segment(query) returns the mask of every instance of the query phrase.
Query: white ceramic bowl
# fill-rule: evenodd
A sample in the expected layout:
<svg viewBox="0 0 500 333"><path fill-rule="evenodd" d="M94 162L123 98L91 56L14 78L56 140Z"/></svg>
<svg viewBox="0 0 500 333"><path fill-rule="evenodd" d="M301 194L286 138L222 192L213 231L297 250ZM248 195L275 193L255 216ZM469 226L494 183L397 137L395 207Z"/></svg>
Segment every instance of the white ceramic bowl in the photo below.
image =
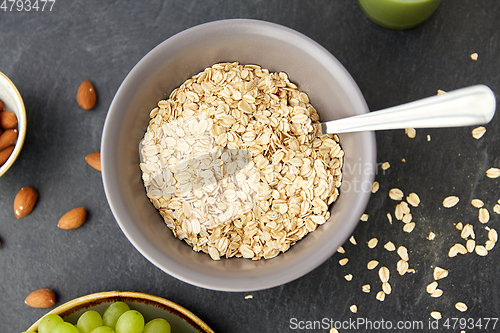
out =
<svg viewBox="0 0 500 333"><path fill-rule="evenodd" d="M115 291L111 291L87 295L77 298L59 306L46 314L58 314L66 321L75 324L80 316L86 311L91 310L97 311L102 315L109 305L117 301L122 301L128 304L131 309L139 311L143 315L146 322L156 318L163 318L169 322L173 332L194 333L213 333L213 330L199 318L188 310L177 304L163 298L147 294L137 292ZM31 332L36 332L42 317L27 330Z"/></svg>
<svg viewBox="0 0 500 333"><path fill-rule="evenodd" d="M0 72L0 99L5 103L5 111L13 112L16 115L18 123L18 137L13 151L8 159L4 164L0 166L0 177L11 167L21 151L25 139L27 127L27 120L25 108L23 100L19 92L13 82L4 74Z"/></svg>
<svg viewBox="0 0 500 333"><path fill-rule="evenodd" d="M105 122L101 145L102 174L105 192L112 211L123 232L138 251L163 271L185 282L205 288L228 291L248 291L274 287L302 276L326 261L351 234L364 210L370 196L376 162L375 136L373 132L341 134L340 138L345 154L341 192L338 201L330 207L331 219L291 247L289 251L269 260L254 261L247 259L233 258L214 261L206 254L194 252L191 247L174 237L157 211L146 196L139 166L139 144L145 133L149 120L149 113L159 100L168 97L171 91L192 76L216 63L237 61L243 64L257 64L273 72L285 71L300 90L306 92L323 121L331 120L368 112L366 103L356 84L342 65L324 48L309 38L291 29L271 23L253 20L237 19L212 22L186 30L166 40L150 52L135 66L122 83L113 100Z"/></svg>

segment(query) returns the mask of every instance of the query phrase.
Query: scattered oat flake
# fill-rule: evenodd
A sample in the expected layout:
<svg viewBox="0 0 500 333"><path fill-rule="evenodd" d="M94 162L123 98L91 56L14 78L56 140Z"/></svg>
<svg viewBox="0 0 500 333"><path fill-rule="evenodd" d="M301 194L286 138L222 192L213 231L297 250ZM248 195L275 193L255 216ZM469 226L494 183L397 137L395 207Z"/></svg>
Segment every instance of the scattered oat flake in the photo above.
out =
<svg viewBox="0 0 500 333"><path fill-rule="evenodd" d="M368 284L366 284L362 286L362 291L366 293L369 293L371 290L371 286Z"/></svg>
<svg viewBox="0 0 500 333"><path fill-rule="evenodd" d="M373 248L377 246L378 242L378 239L377 238L373 238L368 241L368 246L369 248Z"/></svg>
<svg viewBox="0 0 500 333"><path fill-rule="evenodd" d="M427 135L427 141L431 141L431 136L429 135Z"/></svg>
<svg viewBox="0 0 500 333"><path fill-rule="evenodd" d="M371 191L372 193L376 193L378 191L379 187L379 183L378 181L374 181L372 185L372 189Z"/></svg>
<svg viewBox="0 0 500 333"><path fill-rule="evenodd" d="M475 250L476 254L478 254L480 256L486 256L488 253L488 251L484 246L480 245L476 245Z"/></svg>
<svg viewBox="0 0 500 333"><path fill-rule="evenodd" d="M386 250L391 252L396 250L395 245L393 243L389 241L390 242L387 242L384 246L384 247Z"/></svg>
<svg viewBox="0 0 500 333"><path fill-rule="evenodd" d="M498 234L496 230L492 228L493 229L490 229L488 233L488 237L491 241L496 242L497 242L498 238Z"/></svg>
<svg viewBox="0 0 500 333"><path fill-rule="evenodd" d="M490 218L490 216L488 210L485 208L480 208L479 210L478 217L479 221L484 224L488 222Z"/></svg>
<svg viewBox="0 0 500 333"><path fill-rule="evenodd" d="M442 203L445 208L450 208L454 206L459 202L459 198L456 196L447 196L443 201L443 203Z"/></svg>
<svg viewBox="0 0 500 333"><path fill-rule="evenodd" d="M435 266L433 274L434 280L439 280L444 278L448 276L448 270L441 268L437 266Z"/></svg>
<svg viewBox="0 0 500 333"><path fill-rule="evenodd" d="M357 313L357 306L355 305L351 305L350 307L350 311L353 313Z"/></svg>
<svg viewBox="0 0 500 333"><path fill-rule="evenodd" d="M432 232L430 232L427 238L427 239L432 241L433 240L435 239L436 234Z"/></svg>
<svg viewBox="0 0 500 333"><path fill-rule="evenodd" d="M493 208L493 210L496 214L500 214L500 204L496 204Z"/></svg>
<svg viewBox="0 0 500 333"><path fill-rule="evenodd" d="M436 311L432 311L430 314L432 318L437 319L442 319L442 316L440 312Z"/></svg>
<svg viewBox="0 0 500 333"><path fill-rule="evenodd" d="M453 257L457 256L458 252L457 248L454 246L452 246L449 251L448 255L450 258Z"/></svg>
<svg viewBox="0 0 500 333"><path fill-rule="evenodd" d="M463 226L462 222L460 222L456 224L456 229L461 230L459 231L463 230Z"/></svg>
<svg viewBox="0 0 500 333"><path fill-rule="evenodd" d="M476 208L480 208L484 206L484 204L482 200L478 199L472 199L471 202L472 206L474 206Z"/></svg>
<svg viewBox="0 0 500 333"><path fill-rule="evenodd" d="M367 269L371 270L377 267L379 263L377 260L373 260L369 261L367 265Z"/></svg>
<svg viewBox="0 0 500 333"><path fill-rule="evenodd" d="M458 302L455 304L455 308L460 311L463 312L465 312L467 309L468 308L466 304L462 302Z"/></svg>
<svg viewBox="0 0 500 333"><path fill-rule="evenodd" d="M431 298L432 297L436 298L441 296L443 294L443 290L439 289L435 289L431 294Z"/></svg>
<svg viewBox="0 0 500 333"><path fill-rule="evenodd" d="M404 196L403 192L399 189L398 188L394 188L389 191L389 197L393 200L398 201L402 200Z"/></svg>
<svg viewBox="0 0 500 333"><path fill-rule="evenodd" d="M412 268L409 268L407 271L407 273L411 273L415 274L416 272L416 270Z"/></svg>
<svg viewBox="0 0 500 333"><path fill-rule="evenodd" d="M405 163L406 161L405 157L404 159L403 157L401 160L402 163Z"/></svg>
<svg viewBox="0 0 500 333"><path fill-rule="evenodd" d="M249 294L251 295L247 295L243 298L248 299L252 299L253 297L253 295Z"/></svg>
<svg viewBox="0 0 500 333"><path fill-rule="evenodd" d="M402 276L408 272L409 267L408 262L402 259L400 259L397 263L397 269L398 273Z"/></svg>
<svg viewBox="0 0 500 333"><path fill-rule="evenodd" d="M384 293L388 295L391 294L392 290L392 289L391 285L388 282L384 282L383 284L382 282L382 289Z"/></svg>
<svg viewBox="0 0 500 333"><path fill-rule="evenodd" d="M329 332L330 333L339 333L339 331L335 328L331 328Z"/></svg>
<svg viewBox="0 0 500 333"><path fill-rule="evenodd" d="M496 243L496 242L493 241L489 239L485 242L485 248L487 251L491 251L494 247Z"/></svg>
<svg viewBox="0 0 500 333"><path fill-rule="evenodd" d="M386 213L388 214L386 215L388 220L391 225L392 223L392 217L390 213Z"/></svg>
<svg viewBox="0 0 500 333"><path fill-rule="evenodd" d="M348 258L342 258L344 259L340 259L339 262L340 265L343 266L347 264L349 260Z"/></svg>
<svg viewBox="0 0 500 333"><path fill-rule="evenodd" d="M416 207L419 205L420 201L420 200L419 196L415 193L410 193L406 198L406 200L411 206Z"/></svg>
<svg viewBox="0 0 500 333"><path fill-rule="evenodd" d="M360 218L361 221L367 221L369 216L369 215L365 213L366 214L362 214L362 216Z"/></svg>
<svg viewBox="0 0 500 333"><path fill-rule="evenodd" d="M357 243L354 237L355 236L351 236L349 239L349 240L353 245L357 245Z"/></svg>
<svg viewBox="0 0 500 333"><path fill-rule="evenodd" d="M478 54L476 53L472 53L470 56L470 57L473 61L477 61L478 57Z"/></svg>
<svg viewBox="0 0 500 333"><path fill-rule="evenodd" d="M454 246L456 249L458 253L462 254L466 254L467 252L467 250L465 246L459 243L455 244Z"/></svg>
<svg viewBox="0 0 500 333"><path fill-rule="evenodd" d="M384 162L381 166L382 170L386 170L390 168L390 166L389 162Z"/></svg>
<svg viewBox="0 0 500 333"><path fill-rule="evenodd" d="M438 282L434 281L433 282L428 285L427 285L426 289L427 293L431 294L436 290L438 286Z"/></svg>
<svg viewBox="0 0 500 333"><path fill-rule="evenodd" d="M482 126L478 127L477 127L472 130L472 134L473 138L478 140L479 139L485 134L486 130L486 128Z"/></svg>
<svg viewBox="0 0 500 333"><path fill-rule="evenodd" d="M403 218L402 219L403 222L406 223L410 223L412 220L412 214L404 214Z"/></svg>
<svg viewBox="0 0 500 333"><path fill-rule="evenodd" d="M401 259L407 261L409 260L408 251L406 247L402 246L400 246L397 250L397 252Z"/></svg>
<svg viewBox="0 0 500 333"><path fill-rule="evenodd" d="M338 253L345 254L345 251L343 247L341 245L337 250Z"/></svg>
<svg viewBox="0 0 500 333"><path fill-rule="evenodd" d="M486 175L488 178L492 178L492 179L500 177L500 169L498 168L491 168L486 171Z"/></svg>
<svg viewBox="0 0 500 333"><path fill-rule="evenodd" d="M412 139L415 138L416 134L416 132L415 128L405 128L405 133L408 137Z"/></svg>
<svg viewBox="0 0 500 333"><path fill-rule="evenodd" d="M384 282L388 282L390 276L390 272L388 268L384 266L382 266L379 270L379 276L381 281Z"/></svg>
<svg viewBox="0 0 500 333"><path fill-rule="evenodd" d="M385 299L385 292L383 291L379 291L376 295L376 299L380 301L384 301Z"/></svg>
<svg viewBox="0 0 500 333"><path fill-rule="evenodd" d="M469 253L472 253L474 251L476 243L475 244L475 240L471 239L468 239L466 243L466 247Z"/></svg>
<svg viewBox="0 0 500 333"><path fill-rule="evenodd" d="M437 91L437 95L441 95L446 94L446 91L445 91L438 89Z"/></svg>
<svg viewBox="0 0 500 333"><path fill-rule="evenodd" d="M413 222L412 222L405 224L403 227L403 231L407 233L411 233L413 230L415 226L415 223Z"/></svg>
<svg viewBox="0 0 500 333"><path fill-rule="evenodd" d="M470 237L473 239L475 239L475 233L472 225L468 224L466 224L463 228L461 232L461 237L466 240ZM488 228L487 226L486 228Z"/></svg>
<svg viewBox="0 0 500 333"><path fill-rule="evenodd" d="M404 215L403 209L401 203L397 205L396 204L394 215L395 213L395 218L398 220L402 220Z"/></svg>
<svg viewBox="0 0 500 333"><path fill-rule="evenodd" d="M353 275L352 274L348 274L343 277L348 281L351 281L353 277Z"/></svg>

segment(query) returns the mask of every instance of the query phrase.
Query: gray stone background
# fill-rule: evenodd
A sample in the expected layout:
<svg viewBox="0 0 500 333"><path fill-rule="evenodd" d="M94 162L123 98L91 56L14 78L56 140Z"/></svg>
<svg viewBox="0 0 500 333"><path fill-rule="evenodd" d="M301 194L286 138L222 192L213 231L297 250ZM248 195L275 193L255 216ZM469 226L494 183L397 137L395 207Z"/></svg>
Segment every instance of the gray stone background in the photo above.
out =
<svg viewBox="0 0 500 333"><path fill-rule="evenodd" d="M311 273L285 285L253 293L253 299L243 299L248 293L228 293L201 289L177 280L159 270L139 254L121 232L108 207L99 173L85 163L85 156L99 149L102 130L109 105L121 82L134 65L153 47L178 32L204 22L229 18L254 18L278 23L297 30L320 43L341 61L359 85L372 111L434 95L439 88L446 91L481 83L490 86L497 96L500 91L500 3L496 0L444 0L433 16L419 27L404 31L393 31L375 25L362 12L355 0L137 1L57 1L50 12L14 12L0 10L0 70L16 84L24 99L28 117L28 134L20 157L0 181L0 331L20 333L48 311L25 306L24 299L32 290L49 287L57 293L57 306L76 297L101 291L124 290L145 292L166 298L191 310L217 332L328 332L324 330L295 330L290 327L291 318L302 320L355 320L362 317L371 320L422 320L427 325L430 311L441 311L445 318L499 318L500 289L499 248L494 248L486 258L471 254L451 258L447 256L450 247L461 240L454 224L460 221L475 225L478 243L486 241L486 232L477 219L477 209L469 205L472 198L482 199L491 214L490 227L499 229L500 218L492 209L499 197L500 179L487 179L484 172L491 167L500 167L498 116L488 125L486 135L478 141L471 137L472 127L448 129L419 129L415 139L409 139L402 130L377 132L378 162L390 161L391 168L383 173L378 169L379 192L373 195L367 207L368 222L360 222L354 233L359 245L345 244L349 264L342 267L337 263L343 256L337 253ZM402 222L387 223L386 214L394 211L395 203L386 195L392 187L419 194L422 203L411 211L417 226L411 234L402 233ZM39 193L39 200L31 215L17 221L12 208L15 195L22 186L33 186ZM376 271L368 271L365 264L372 259L378 259L392 270L391 284L394 291L381 303L374 298L381 286ZM57 228L57 221L66 211L79 206L87 207L89 218L81 228L68 232ZM92 111L80 110L75 99L78 86L85 78L93 81L98 94L98 103ZM389 241L409 248L410 264L417 273L400 276L395 271L397 255L384 250L382 245ZM431 280L434 265L449 269L450 275L438 283L445 295L434 300L424 290ZM441 202L447 195L458 195L462 201L452 209L442 209ZM453 306L460 300L470 307L466 313L459 313ZM379 238L379 246L370 250L365 243L372 237ZM371 294L361 292L361 286L367 283L373 285ZM487 329L476 327L465 331L491 332L491 326ZM437 235L433 242L425 239L431 230ZM359 306L357 315L348 311L351 304ZM469 59L472 52L480 54L477 62ZM353 273L354 279L348 283L343 277Z"/></svg>

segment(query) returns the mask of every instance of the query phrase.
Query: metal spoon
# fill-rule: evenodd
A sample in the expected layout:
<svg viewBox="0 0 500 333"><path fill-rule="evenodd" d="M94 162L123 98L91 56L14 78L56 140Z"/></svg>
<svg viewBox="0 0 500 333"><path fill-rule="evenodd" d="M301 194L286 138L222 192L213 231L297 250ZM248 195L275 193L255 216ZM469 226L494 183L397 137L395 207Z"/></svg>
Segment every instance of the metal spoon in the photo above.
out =
<svg viewBox="0 0 500 333"><path fill-rule="evenodd" d="M470 87L459 89L442 95L438 95L382 110L336 120L321 123L321 130L323 134L343 133L365 131L412 128L452 127L485 124L491 120L495 113L496 102L494 94L486 85L476 85Z"/></svg>

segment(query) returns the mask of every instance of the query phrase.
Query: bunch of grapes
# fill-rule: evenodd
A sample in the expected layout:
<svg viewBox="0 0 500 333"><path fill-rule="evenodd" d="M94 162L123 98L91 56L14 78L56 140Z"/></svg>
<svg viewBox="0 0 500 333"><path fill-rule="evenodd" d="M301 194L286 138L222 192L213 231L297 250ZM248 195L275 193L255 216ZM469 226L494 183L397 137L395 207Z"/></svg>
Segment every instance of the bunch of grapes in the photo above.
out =
<svg viewBox="0 0 500 333"><path fill-rule="evenodd" d="M135 310L131 310L127 304L123 302L115 302L107 308L102 317L98 312L91 310L87 311L80 316L77 322L76 326L68 322L65 322L58 314L51 314L44 316L38 327L38 333L171 333L170 324L165 319L157 318L146 323L142 314Z"/></svg>

